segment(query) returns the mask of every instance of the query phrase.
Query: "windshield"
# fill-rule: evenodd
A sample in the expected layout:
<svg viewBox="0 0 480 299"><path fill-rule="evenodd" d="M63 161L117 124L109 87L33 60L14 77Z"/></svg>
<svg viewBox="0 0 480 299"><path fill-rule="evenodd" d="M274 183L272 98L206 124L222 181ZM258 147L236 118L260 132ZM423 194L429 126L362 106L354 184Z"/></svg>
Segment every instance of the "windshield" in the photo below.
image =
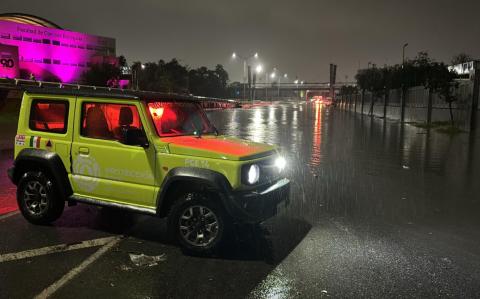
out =
<svg viewBox="0 0 480 299"><path fill-rule="evenodd" d="M190 102L151 102L147 105L152 116L153 122L160 137L165 137L189 135L198 135L212 133L215 131L203 110L199 104Z"/></svg>

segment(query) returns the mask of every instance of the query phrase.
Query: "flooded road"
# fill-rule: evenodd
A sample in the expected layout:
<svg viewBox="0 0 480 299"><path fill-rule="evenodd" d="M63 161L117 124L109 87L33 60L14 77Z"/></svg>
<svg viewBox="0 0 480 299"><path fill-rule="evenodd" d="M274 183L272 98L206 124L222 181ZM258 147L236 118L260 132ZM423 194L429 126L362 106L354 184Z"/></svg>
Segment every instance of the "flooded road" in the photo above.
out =
<svg viewBox="0 0 480 299"><path fill-rule="evenodd" d="M465 224L480 224L480 198L480 138L469 138L467 134L452 136L414 127L410 125L402 126L398 123L376 119L320 105L300 103L260 107L249 110L210 111L210 118L225 134L239 136L252 140L280 145L288 160L288 175L294 184L294 193L293 207L288 211L289 215L299 217L315 225L323 213L347 218L353 221L384 221L397 224L430 222L444 225L449 224L459 225L458 220Z"/></svg>
<svg viewBox="0 0 480 299"><path fill-rule="evenodd" d="M221 111L210 113L211 119L223 132L261 142L279 144L288 158L288 177L293 181L292 204L285 212L287 216L307 222L313 227L303 241L274 272L253 292L260 297L270 293L273 285L281 284L275 292L285 295L299 294L345 296L456 296L479 297L480 291L480 139L463 134L452 136L376 118L372 118L333 108L309 103L297 103L255 108L251 110Z"/></svg>
<svg viewBox="0 0 480 299"><path fill-rule="evenodd" d="M480 297L480 140L464 134L452 136L380 119L375 119L330 107L301 102L293 102L242 109L208 111L209 117L221 133L279 145L288 160L287 175L292 182L291 204L276 217L249 231L241 231L219 258L199 258L186 256L175 246L165 241L165 221L146 216L107 213L94 207L80 205L66 209L64 215L50 228L29 225L18 215L0 220L0 254L60 244L69 244L93 239L122 236L117 246L84 270L55 293L54 297L70 297L169 298L187 297L204 298L246 298L393 297ZM38 294L92 254L92 247L79 250L10 262L0 263L0 297L21 298ZM153 255L165 254L166 260L155 267L137 268L130 263L127 255L132 252ZM25 279L31 280L40 275L39 284L24 286ZM51 264L59 265L53 271ZM1 184L9 189L8 183Z"/></svg>

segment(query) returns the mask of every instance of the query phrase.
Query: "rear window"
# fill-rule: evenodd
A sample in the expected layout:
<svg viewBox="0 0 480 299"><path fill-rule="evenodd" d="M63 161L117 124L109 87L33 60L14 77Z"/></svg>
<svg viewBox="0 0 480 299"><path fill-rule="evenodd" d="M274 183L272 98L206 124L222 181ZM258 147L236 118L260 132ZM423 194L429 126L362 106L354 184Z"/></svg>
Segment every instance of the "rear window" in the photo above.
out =
<svg viewBox="0 0 480 299"><path fill-rule="evenodd" d="M63 134L67 132L68 114L68 109L69 105L68 101L39 100L33 100L32 103L29 124L31 130L46 132Z"/></svg>

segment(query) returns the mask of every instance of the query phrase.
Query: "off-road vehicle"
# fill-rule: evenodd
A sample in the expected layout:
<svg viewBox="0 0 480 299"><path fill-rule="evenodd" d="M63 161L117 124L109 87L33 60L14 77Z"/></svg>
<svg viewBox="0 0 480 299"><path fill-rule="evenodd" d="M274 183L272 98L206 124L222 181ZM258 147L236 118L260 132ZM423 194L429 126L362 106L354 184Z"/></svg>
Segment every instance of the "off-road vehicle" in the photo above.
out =
<svg viewBox="0 0 480 299"><path fill-rule="evenodd" d="M168 218L169 230L184 248L196 253L207 253L216 250L232 224L237 222L258 223L276 214L277 204L289 198L289 181L281 176L286 163L275 146L220 135L206 116L199 99L193 97L158 93L96 92L88 91L40 88L26 91L23 96L15 142L14 165L7 173L17 188L17 199L20 211L27 220L35 224L45 224L56 220L63 213L65 202L73 205L78 202L125 209Z"/></svg>

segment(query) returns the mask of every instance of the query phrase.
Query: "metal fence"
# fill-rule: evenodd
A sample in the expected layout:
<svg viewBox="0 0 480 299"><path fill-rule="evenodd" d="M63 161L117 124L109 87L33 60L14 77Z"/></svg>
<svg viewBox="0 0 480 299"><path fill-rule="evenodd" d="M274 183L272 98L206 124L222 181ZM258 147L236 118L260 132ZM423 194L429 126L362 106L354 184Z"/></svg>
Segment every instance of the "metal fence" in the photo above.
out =
<svg viewBox="0 0 480 299"><path fill-rule="evenodd" d="M337 97L338 106L344 109L367 115L398 120L402 119L402 89L389 90L388 96L374 97L372 93L367 91L341 95ZM429 89L421 86L408 89L405 94L404 113L404 122L412 122L423 123L427 122L428 112L428 105L430 93ZM470 130L470 119L472 106L473 86L473 82L469 81L461 81L455 91L457 100L452 103L452 110L455 125L466 130ZM431 96L432 103L431 122L443 122L450 121L450 113L448 104L438 93L434 92ZM364 98L362 102L362 94Z"/></svg>

